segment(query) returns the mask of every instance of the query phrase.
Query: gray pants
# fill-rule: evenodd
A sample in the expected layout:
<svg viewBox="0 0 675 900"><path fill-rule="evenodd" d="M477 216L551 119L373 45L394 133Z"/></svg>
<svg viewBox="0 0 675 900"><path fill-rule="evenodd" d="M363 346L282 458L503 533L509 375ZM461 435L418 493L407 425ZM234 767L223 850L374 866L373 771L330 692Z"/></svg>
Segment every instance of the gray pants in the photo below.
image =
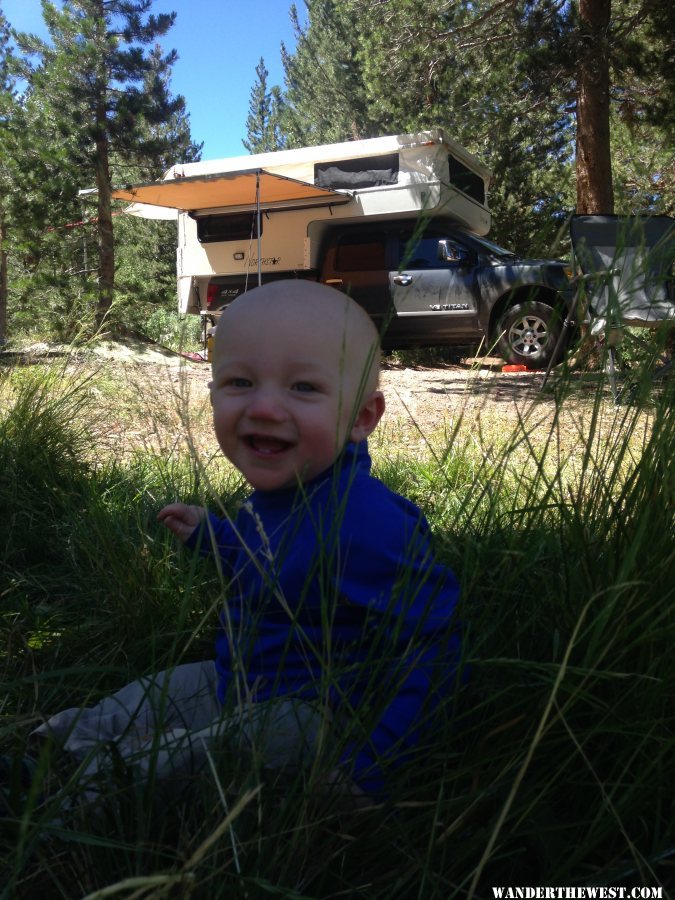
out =
<svg viewBox="0 0 675 900"><path fill-rule="evenodd" d="M134 681L92 707L67 709L53 716L32 733L51 738L82 766L78 774L86 798L92 800L100 793L100 776L110 770L115 756L142 778L154 775L160 782L199 771L207 764L209 756L225 743L245 750L252 761L268 769L305 766L314 758L325 717L317 706L297 700L282 698L241 706L232 715L223 715L216 693L217 675L214 661L183 665Z"/></svg>

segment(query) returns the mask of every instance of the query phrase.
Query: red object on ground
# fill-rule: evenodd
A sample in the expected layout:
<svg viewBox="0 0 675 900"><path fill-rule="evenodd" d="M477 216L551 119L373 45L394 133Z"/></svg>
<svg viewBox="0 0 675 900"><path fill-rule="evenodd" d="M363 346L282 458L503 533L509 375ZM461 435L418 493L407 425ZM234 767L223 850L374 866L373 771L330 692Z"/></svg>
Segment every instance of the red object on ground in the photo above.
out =
<svg viewBox="0 0 675 900"><path fill-rule="evenodd" d="M523 364L507 364L502 367L501 371L504 373L523 372L529 372L534 371Z"/></svg>

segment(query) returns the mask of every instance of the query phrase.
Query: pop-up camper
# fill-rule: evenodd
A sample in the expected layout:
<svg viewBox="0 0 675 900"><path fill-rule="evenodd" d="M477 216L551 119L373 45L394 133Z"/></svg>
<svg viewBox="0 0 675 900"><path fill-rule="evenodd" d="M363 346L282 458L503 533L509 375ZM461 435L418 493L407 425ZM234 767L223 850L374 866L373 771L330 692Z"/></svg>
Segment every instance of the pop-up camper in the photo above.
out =
<svg viewBox="0 0 675 900"><path fill-rule="evenodd" d="M232 300L256 284L279 278L311 278L344 291L364 307L380 330L384 349L409 346L468 346L487 340L508 361L541 368L550 361L572 293L567 268L560 260L526 260L484 238L492 224L486 198L491 174L481 163L439 130L175 166L162 181L115 190L112 197L132 202L131 212L147 216L178 217L177 271L180 312L200 314L205 325L214 324Z"/></svg>
<svg viewBox="0 0 675 900"><path fill-rule="evenodd" d="M322 240L329 225L442 216L479 235L486 235L491 225L487 199L490 171L440 129L416 134L391 136L174 166L160 182L130 186L113 191L113 197L133 202L129 212L148 217L178 217L177 267L179 308L182 313L205 311L209 285L222 276L246 276L252 283L285 273L306 276L321 269Z"/></svg>

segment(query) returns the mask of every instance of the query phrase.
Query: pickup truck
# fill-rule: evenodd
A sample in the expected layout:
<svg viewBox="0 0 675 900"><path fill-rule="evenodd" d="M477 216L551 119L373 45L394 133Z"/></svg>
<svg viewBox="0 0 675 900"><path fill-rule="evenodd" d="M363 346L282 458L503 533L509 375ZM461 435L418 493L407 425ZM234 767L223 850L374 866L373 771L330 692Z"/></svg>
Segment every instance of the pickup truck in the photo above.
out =
<svg viewBox="0 0 675 900"><path fill-rule="evenodd" d="M565 313L574 300L570 269L563 261L524 259L490 241L458 227L455 221L435 218L423 228L411 220L372 222L358 225L343 223L325 228L321 236L320 269L262 275L263 281L288 277L311 278L346 292L364 307L380 330L384 350L424 346L475 346L483 342L483 350L503 357L506 361L535 369L546 367L556 349ZM216 315L235 297L258 282L254 276L213 276L207 288L206 312Z"/></svg>

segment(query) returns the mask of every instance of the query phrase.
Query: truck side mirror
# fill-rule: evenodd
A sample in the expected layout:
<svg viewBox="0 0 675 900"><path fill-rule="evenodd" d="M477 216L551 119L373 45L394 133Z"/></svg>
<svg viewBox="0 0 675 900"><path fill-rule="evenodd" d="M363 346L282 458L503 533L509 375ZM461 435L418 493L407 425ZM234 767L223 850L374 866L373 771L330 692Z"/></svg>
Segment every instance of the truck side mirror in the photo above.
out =
<svg viewBox="0 0 675 900"><path fill-rule="evenodd" d="M448 240L439 240L439 257L443 262L452 263L457 265L466 264L468 261L468 253L453 242Z"/></svg>

